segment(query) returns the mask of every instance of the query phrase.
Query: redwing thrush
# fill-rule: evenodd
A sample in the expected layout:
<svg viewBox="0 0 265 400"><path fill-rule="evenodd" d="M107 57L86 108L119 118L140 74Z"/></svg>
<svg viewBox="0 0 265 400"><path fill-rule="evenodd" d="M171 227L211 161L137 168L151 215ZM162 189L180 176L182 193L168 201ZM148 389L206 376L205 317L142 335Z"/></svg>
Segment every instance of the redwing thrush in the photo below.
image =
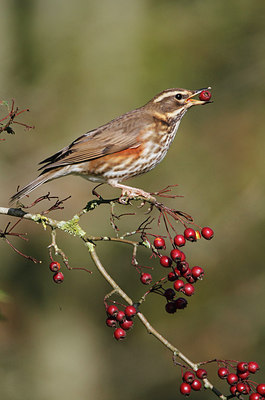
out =
<svg viewBox="0 0 265 400"><path fill-rule="evenodd" d="M39 176L17 193L12 196L11 201L17 200L26 195L44 183L70 174L79 175L93 182L107 183L114 187L122 189L122 195L127 197L140 196L147 198L151 198L150 194L142 190L121 184L122 181L149 171L162 161L173 141L181 120L188 109L193 106L207 104L208 100L193 99L206 89L190 90L176 88L165 90L157 95L145 105L116 118L108 123L86 133L75 140L71 144L40 163L44 165L39 169L43 170Z"/></svg>

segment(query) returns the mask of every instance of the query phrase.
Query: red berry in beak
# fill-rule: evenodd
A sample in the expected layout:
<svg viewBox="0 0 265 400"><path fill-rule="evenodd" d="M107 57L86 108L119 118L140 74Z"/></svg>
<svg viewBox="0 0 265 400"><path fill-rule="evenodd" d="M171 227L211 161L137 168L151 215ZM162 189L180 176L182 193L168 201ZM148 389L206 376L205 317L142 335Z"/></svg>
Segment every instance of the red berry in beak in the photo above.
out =
<svg viewBox="0 0 265 400"><path fill-rule="evenodd" d="M199 99L202 101L209 101L211 98L211 93L207 90L203 90L199 95Z"/></svg>

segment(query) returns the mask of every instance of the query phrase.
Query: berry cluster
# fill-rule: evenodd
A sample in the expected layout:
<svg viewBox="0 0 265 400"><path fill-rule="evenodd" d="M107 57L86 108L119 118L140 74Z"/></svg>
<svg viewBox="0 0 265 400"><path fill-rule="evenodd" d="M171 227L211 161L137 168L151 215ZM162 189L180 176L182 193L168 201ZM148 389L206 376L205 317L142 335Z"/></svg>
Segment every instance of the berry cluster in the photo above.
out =
<svg viewBox="0 0 265 400"><path fill-rule="evenodd" d="M218 375L221 379L225 379L230 386L230 391L233 396L245 395L249 395L249 400L261 400L265 398L265 383L257 384L249 379L251 374L255 374L259 370L259 366L256 362L252 361L250 362L239 362L236 364L236 368L231 364L229 365L233 367L233 372L230 371L228 363L226 366L218 368Z"/></svg>
<svg viewBox="0 0 265 400"><path fill-rule="evenodd" d="M249 362L221 361L224 366L218 368L218 377L226 380L230 387L231 397L239 397L243 395L249 395L248 400L265 400L265 384L263 383L258 384L249 379L250 375L256 373L259 369L259 365L255 361ZM202 387L201 380L207 378L207 371L200 367L197 371L189 370L182 374L182 379L183 381L180 386L180 393L186 396L190 394L192 390L199 391ZM214 361L220 362L220 360L211 360ZM231 372L231 367L233 371Z"/></svg>
<svg viewBox="0 0 265 400"><path fill-rule="evenodd" d="M60 263L56 261L52 261L49 266L50 270L54 273L53 276L53 278L54 282L58 284L63 283L64 280L64 276L62 272L59 272L60 268L61 268Z"/></svg>
<svg viewBox="0 0 265 400"><path fill-rule="evenodd" d="M169 255L163 255L159 254L161 267L173 269L168 274L167 279L169 282L173 282L173 288L166 289L163 295L166 297L167 301L165 308L168 313L175 313L179 309L184 309L187 305L187 300L181 296L175 300L176 292L180 292L187 296L192 296L195 291L194 285L197 281L202 279L204 275L203 267L197 266L190 268L189 264L186 260L186 255L181 249L186 243L186 241L195 242L202 237L208 240L213 239L214 233L212 229L208 227L203 227L200 232L196 231L192 228L186 228L183 234L177 234L174 238L174 246ZM154 247L158 250L166 249L165 240L161 237L156 237L154 240ZM150 281L152 278L150 274L141 274L141 280L145 279Z"/></svg>
<svg viewBox="0 0 265 400"><path fill-rule="evenodd" d="M202 385L201 380L206 378L207 376L207 371L201 368L196 371L187 371L183 374L182 379L183 381L180 386L180 393L187 396L191 393L191 390L198 391L202 388Z"/></svg>
<svg viewBox="0 0 265 400"><path fill-rule="evenodd" d="M106 309L107 316L106 323L107 327L115 328L114 333L114 337L116 340L120 340L125 338L126 336L126 331L132 328L133 324L133 322L132 318L136 315L137 311L135 307L133 306L129 306L125 307L124 311L117 309L119 308L115 305L109 305Z"/></svg>

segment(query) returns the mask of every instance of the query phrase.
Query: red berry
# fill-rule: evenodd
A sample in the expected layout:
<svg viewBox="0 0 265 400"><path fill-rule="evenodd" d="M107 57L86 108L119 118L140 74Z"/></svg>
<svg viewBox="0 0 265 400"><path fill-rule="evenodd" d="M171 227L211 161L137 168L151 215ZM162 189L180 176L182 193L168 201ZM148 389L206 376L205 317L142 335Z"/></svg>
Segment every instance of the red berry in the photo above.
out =
<svg viewBox="0 0 265 400"><path fill-rule="evenodd" d="M124 329L125 330L129 330L133 325L133 321L131 320L127 320L126 318L126 320L120 323L120 327Z"/></svg>
<svg viewBox="0 0 265 400"><path fill-rule="evenodd" d="M168 302L165 306L165 308L166 312L171 314L175 313L177 309L175 301L170 301L172 302Z"/></svg>
<svg viewBox="0 0 265 400"><path fill-rule="evenodd" d="M253 393L249 396L249 400L261 400L262 398L259 393Z"/></svg>
<svg viewBox="0 0 265 400"><path fill-rule="evenodd" d="M177 277L181 276L181 272L178 267L175 267L174 269L174 273L175 273Z"/></svg>
<svg viewBox="0 0 265 400"><path fill-rule="evenodd" d="M194 266L191 270L191 273L195 280L196 279L202 279L204 275L204 271L203 268L202 268L198 266Z"/></svg>
<svg viewBox="0 0 265 400"><path fill-rule="evenodd" d="M123 311L119 311L116 316L116 320L120 322L123 322L126 318L125 313Z"/></svg>
<svg viewBox="0 0 265 400"><path fill-rule="evenodd" d="M168 280L172 282L178 279L178 275L174 272L169 272L168 276Z"/></svg>
<svg viewBox="0 0 265 400"><path fill-rule="evenodd" d="M246 394L247 394L247 385L243 382L239 382L238 384L237 382L236 388L237 386L237 390L239 393Z"/></svg>
<svg viewBox="0 0 265 400"><path fill-rule="evenodd" d="M59 284L63 282L64 280L64 276L62 272L57 272L53 275L53 279L55 283Z"/></svg>
<svg viewBox="0 0 265 400"><path fill-rule="evenodd" d="M188 383L192 383L194 381L195 377L194 373L190 371L186 371L183 376L182 378L184 382Z"/></svg>
<svg viewBox="0 0 265 400"><path fill-rule="evenodd" d="M259 370L259 366L257 362L252 362L254 361L248 363L248 370L250 373L254 373L258 371Z"/></svg>
<svg viewBox="0 0 265 400"><path fill-rule="evenodd" d="M218 376L222 379L228 378L227 377L229 373L229 370L228 369L224 367L220 367L218 370Z"/></svg>
<svg viewBox="0 0 265 400"><path fill-rule="evenodd" d="M228 373L227 380L228 384L231 385L232 385L238 382L238 376L236 374L232 373L230 373L229 375Z"/></svg>
<svg viewBox="0 0 265 400"><path fill-rule="evenodd" d="M167 300L172 300L175 296L175 291L171 288L169 288L165 290L164 295L165 296Z"/></svg>
<svg viewBox="0 0 265 400"><path fill-rule="evenodd" d="M256 388L257 391L260 395L264 396L265 394L265 385L264 383L260 383L262 384L259 384Z"/></svg>
<svg viewBox="0 0 265 400"><path fill-rule="evenodd" d="M166 268L171 266L172 264L172 260L167 256L161 256L160 259L160 263L163 267L167 267Z"/></svg>
<svg viewBox="0 0 265 400"><path fill-rule="evenodd" d="M201 389L202 385L202 384L198 379L194 379L194 380L191 384L191 388L196 391L199 391Z"/></svg>
<svg viewBox="0 0 265 400"><path fill-rule="evenodd" d="M126 307L124 313L125 311L125 315L130 318L131 317L135 316L137 312L136 308L134 306L130 306L130 305Z"/></svg>
<svg viewBox="0 0 265 400"><path fill-rule="evenodd" d="M180 262L178 264L178 268L180 271L182 275L189 269L189 263L185 261Z"/></svg>
<svg viewBox="0 0 265 400"><path fill-rule="evenodd" d="M117 315L119 311L117 307L118 306L112 305L111 305L107 307L106 311L109 316L116 317L116 315Z"/></svg>
<svg viewBox="0 0 265 400"><path fill-rule="evenodd" d="M126 337L126 333L125 330L124 330L121 328L117 328L116 330L115 328L114 335L115 339L118 340L124 339Z"/></svg>
<svg viewBox="0 0 265 400"><path fill-rule="evenodd" d="M212 239L214 235L214 231L209 227L204 227L203 229L202 227L201 233L204 238L208 240Z"/></svg>
<svg viewBox="0 0 265 400"><path fill-rule="evenodd" d="M231 385L230 387L230 391L232 395L236 396L238 393L237 389L237 385Z"/></svg>
<svg viewBox="0 0 265 400"><path fill-rule="evenodd" d="M189 276L189 274L186 278L187 282L192 284L193 283L197 282L196 281L196 280L193 276Z"/></svg>
<svg viewBox="0 0 265 400"><path fill-rule="evenodd" d="M245 390L246 392L244 393L249 394L251 390L251 388L248 382L244 382L245 386Z"/></svg>
<svg viewBox="0 0 265 400"><path fill-rule="evenodd" d="M186 299L181 297L177 299L176 299L174 303L175 303L176 309L182 309L186 308L188 303Z"/></svg>
<svg viewBox="0 0 265 400"><path fill-rule="evenodd" d="M240 372L246 372L248 369L248 363L246 362L239 362L237 365L237 370Z"/></svg>
<svg viewBox="0 0 265 400"><path fill-rule="evenodd" d="M189 267L182 275L182 276L188 280L192 277L191 271Z"/></svg>
<svg viewBox="0 0 265 400"><path fill-rule="evenodd" d="M117 325L117 321L115 319L111 318L107 318L106 321L106 325L109 327L116 327Z"/></svg>
<svg viewBox="0 0 265 400"><path fill-rule="evenodd" d="M196 235L196 233L194 229L192 228L186 228L184 232L184 237L189 241L193 242L197 240Z"/></svg>
<svg viewBox="0 0 265 400"><path fill-rule="evenodd" d="M185 295L189 296L193 295L195 290L193 285L189 283L186 283L183 288L183 291Z"/></svg>
<svg viewBox="0 0 265 400"><path fill-rule="evenodd" d="M185 285L183 280L179 279L177 279L174 283L174 287L176 291L183 291L182 289L184 286Z"/></svg>
<svg viewBox="0 0 265 400"><path fill-rule="evenodd" d="M185 245L186 241L185 237L182 235L176 235L174 238L174 242L176 246L181 247Z"/></svg>
<svg viewBox="0 0 265 400"><path fill-rule="evenodd" d="M59 271L61 267L59 262L54 261L50 263L49 267L52 272L57 272Z"/></svg>
<svg viewBox="0 0 265 400"><path fill-rule="evenodd" d="M212 95L211 94L208 90L203 90L199 95L199 99L202 101L208 101L210 100Z"/></svg>
<svg viewBox="0 0 265 400"><path fill-rule="evenodd" d="M170 254L172 259L176 262L181 260L182 254L182 252L178 249L173 249Z"/></svg>
<svg viewBox="0 0 265 400"><path fill-rule="evenodd" d="M147 285L151 283L152 282L152 278L151 274L147 273L142 273L140 279L143 284Z"/></svg>
<svg viewBox="0 0 265 400"><path fill-rule="evenodd" d="M207 371L205 369L199 368L196 372L196 376L200 379L205 379L207 376Z"/></svg>
<svg viewBox="0 0 265 400"><path fill-rule="evenodd" d="M238 377L242 380L246 380L249 376L249 371L243 372L242 372L237 371L237 373Z"/></svg>
<svg viewBox="0 0 265 400"><path fill-rule="evenodd" d="M186 254L185 256L184 252L181 251L181 257L180 261L183 262L184 262L186 258Z"/></svg>
<svg viewBox="0 0 265 400"><path fill-rule="evenodd" d="M187 383L183 382L180 386L180 393L186 396L188 396L190 394L191 390L191 386Z"/></svg>
<svg viewBox="0 0 265 400"><path fill-rule="evenodd" d="M249 384L246 382L238 382L237 386L236 384L237 390L238 392L244 394L249 394L250 390L251 390Z"/></svg>
<svg viewBox="0 0 265 400"><path fill-rule="evenodd" d="M165 248L165 241L164 239L160 237L156 237L154 240L154 247L157 249L161 249Z"/></svg>

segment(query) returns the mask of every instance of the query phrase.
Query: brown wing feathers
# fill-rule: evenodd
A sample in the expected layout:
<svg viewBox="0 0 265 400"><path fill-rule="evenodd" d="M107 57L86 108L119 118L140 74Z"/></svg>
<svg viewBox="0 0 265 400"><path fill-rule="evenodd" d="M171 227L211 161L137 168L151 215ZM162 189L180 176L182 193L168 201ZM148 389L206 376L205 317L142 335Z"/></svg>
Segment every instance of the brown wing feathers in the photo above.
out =
<svg viewBox="0 0 265 400"><path fill-rule="evenodd" d="M52 169L65 166L66 165L79 163L89 161L106 155L111 154L133 147L137 147L141 143L138 143L137 139L139 132L137 124L130 124L131 117L135 122L135 115L134 115L137 110L126 115L126 120L120 117L108 124L87 133L79 137L68 146L63 149L52 156L39 163L44 165L39 169L43 169L41 175Z"/></svg>

